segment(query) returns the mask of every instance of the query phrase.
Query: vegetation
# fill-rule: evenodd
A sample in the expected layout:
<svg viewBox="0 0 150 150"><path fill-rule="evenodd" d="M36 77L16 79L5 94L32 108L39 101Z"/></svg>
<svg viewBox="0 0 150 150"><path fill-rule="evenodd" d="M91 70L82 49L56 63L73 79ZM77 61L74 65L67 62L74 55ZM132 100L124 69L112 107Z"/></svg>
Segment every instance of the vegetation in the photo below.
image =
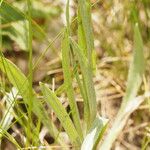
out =
<svg viewBox="0 0 150 150"><path fill-rule="evenodd" d="M1 0L0 4L0 87L0 145L1 149L72 149L90 150L97 149L103 150L116 149L140 149L145 150L150 149L150 98L150 53L149 49L150 45L149 41L150 37L150 2L147 0L138 1L134 0L129 4L127 0L121 1L114 0L110 2L83 0L74 1L68 0L65 2L58 0L54 1L38 0L17 1Z"/></svg>

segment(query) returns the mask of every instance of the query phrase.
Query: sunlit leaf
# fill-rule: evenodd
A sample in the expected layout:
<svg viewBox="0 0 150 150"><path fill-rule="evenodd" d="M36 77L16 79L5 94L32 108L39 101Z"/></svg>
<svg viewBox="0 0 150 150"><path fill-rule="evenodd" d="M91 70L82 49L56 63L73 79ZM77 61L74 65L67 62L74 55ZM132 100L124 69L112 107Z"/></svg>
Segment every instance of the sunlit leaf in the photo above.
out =
<svg viewBox="0 0 150 150"><path fill-rule="evenodd" d="M98 143L102 137L104 133L104 132L106 129L106 127L108 123L108 119L100 118L102 117L97 117L93 123L90 130L89 131L85 138L81 147L81 150L91 150L95 149Z"/></svg>

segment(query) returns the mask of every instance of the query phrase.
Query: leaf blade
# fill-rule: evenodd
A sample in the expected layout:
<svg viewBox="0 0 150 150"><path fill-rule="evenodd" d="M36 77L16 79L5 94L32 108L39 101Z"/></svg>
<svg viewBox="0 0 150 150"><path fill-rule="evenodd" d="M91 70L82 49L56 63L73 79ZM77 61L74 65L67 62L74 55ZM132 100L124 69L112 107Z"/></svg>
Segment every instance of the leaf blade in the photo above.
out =
<svg viewBox="0 0 150 150"><path fill-rule="evenodd" d="M96 96L95 92L94 85L92 77L92 68L90 67L89 66L88 60L87 59L83 52L80 48L76 42L71 39L71 44L74 52L80 65L83 78L83 83L84 87L87 97L87 99L84 99L85 107L85 112L84 110L86 117L85 115L86 119L85 117L86 120L88 130L89 128L94 120L95 120L97 111Z"/></svg>
<svg viewBox="0 0 150 150"><path fill-rule="evenodd" d="M102 137L104 133L104 132L106 129L108 123L108 119L105 119L98 116L94 121L91 128L85 138L82 144L81 149L82 150L88 150L86 149L91 150L96 149L96 147L98 143Z"/></svg>
<svg viewBox="0 0 150 150"><path fill-rule="evenodd" d="M80 141L81 142L78 134L70 118L65 109L62 105L60 101L59 101L57 97L47 86L42 83L40 83L40 86L43 94L45 98L45 100L48 104L53 109L61 123L64 128L69 136L73 144L74 143L78 145L80 145Z"/></svg>
<svg viewBox="0 0 150 150"><path fill-rule="evenodd" d="M66 88L67 86L66 91L67 95L68 95L70 107L71 107L71 113L73 117L73 120L75 124L75 126L79 134L81 139L83 138L81 126L80 121L79 113L76 102L74 94L74 90L72 84L72 80L70 67L70 63L69 59L70 61L69 55L70 49L69 36L67 32L67 30L64 35L64 37L62 43L62 64L64 76L64 81Z"/></svg>
<svg viewBox="0 0 150 150"><path fill-rule="evenodd" d="M114 123L110 131L106 137L105 141L103 143L100 148L102 150L110 150L113 143L116 139L119 134L125 125L126 122L128 118L133 111L138 108L138 106L142 103L144 98L139 100L140 99L135 98L140 87L142 80L142 76L144 73L144 59L143 44L142 39L138 25L137 23L134 28L134 46L135 44L134 50L133 59L130 66L129 70L127 86L126 94L125 95L122 102L121 107L118 113Z"/></svg>
<svg viewBox="0 0 150 150"><path fill-rule="evenodd" d="M29 95L29 83L27 79L23 73L22 73L20 69L15 66L12 62L2 56L0 58L0 70L7 75L7 76L9 80L13 85L15 87L18 89L20 95L22 96L25 103L26 104L28 105L29 104L29 100L32 100L33 102L33 111L37 117L41 118L40 119L43 123L49 130L50 134L54 137L57 138L58 134L58 132L56 128L48 116L48 115L44 109L41 103L36 97L35 92L33 91L34 93L33 98L30 98Z"/></svg>

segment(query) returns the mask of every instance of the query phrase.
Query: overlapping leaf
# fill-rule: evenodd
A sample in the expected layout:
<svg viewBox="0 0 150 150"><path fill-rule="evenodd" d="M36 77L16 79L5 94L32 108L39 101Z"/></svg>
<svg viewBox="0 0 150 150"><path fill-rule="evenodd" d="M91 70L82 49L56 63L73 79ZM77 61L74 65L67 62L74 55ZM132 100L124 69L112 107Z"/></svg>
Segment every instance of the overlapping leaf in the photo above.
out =
<svg viewBox="0 0 150 150"><path fill-rule="evenodd" d="M64 128L69 136L71 141L77 146L79 146L81 144L81 140L79 135L76 130L70 118L65 109L55 94L55 93L50 90L47 86L42 83L40 83L40 86L46 102L47 102L49 106L53 109L61 123Z"/></svg>
<svg viewBox="0 0 150 150"><path fill-rule="evenodd" d="M32 97L30 97L29 90L29 83L26 77L25 76L13 63L2 56L0 58L0 70L7 75L7 76L9 80L13 85L15 87L16 87L19 92L19 94L23 97L24 103L28 105L30 102L31 100L33 103L33 111L37 116L49 130L50 134L56 138L58 136L58 132L54 125L48 116L48 115L41 103L37 98L34 91L33 90L34 96Z"/></svg>

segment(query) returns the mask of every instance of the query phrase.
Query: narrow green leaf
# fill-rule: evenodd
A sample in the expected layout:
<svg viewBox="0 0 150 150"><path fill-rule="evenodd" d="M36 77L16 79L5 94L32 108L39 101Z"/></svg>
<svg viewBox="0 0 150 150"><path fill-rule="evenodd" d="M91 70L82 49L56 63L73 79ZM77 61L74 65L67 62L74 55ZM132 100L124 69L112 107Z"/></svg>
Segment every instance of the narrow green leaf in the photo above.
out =
<svg viewBox="0 0 150 150"><path fill-rule="evenodd" d="M92 68L90 67L89 66L88 60L87 59L83 53L83 52L80 48L77 43L72 40L71 39L71 44L74 52L80 65L82 74L83 76L83 83L86 94L88 99L85 99L84 104L85 109L84 112L86 113L85 116L85 117L88 127L89 128L94 120L95 120L96 116L96 111L97 113L96 107L97 109L96 102L96 98L94 86L92 76Z"/></svg>
<svg viewBox="0 0 150 150"><path fill-rule="evenodd" d="M33 111L42 122L49 130L50 134L54 137L57 138L58 134L58 132L56 128L48 116L48 115L41 103L36 97L34 90L33 92L34 94L32 98L30 97L29 90L29 83L27 79L23 73L10 61L6 59L2 56L0 58L0 68L2 72L6 74L9 80L13 85L15 87L18 89L20 95L22 96L25 103L26 104L28 105L30 102L31 99L33 102Z"/></svg>
<svg viewBox="0 0 150 150"><path fill-rule="evenodd" d="M86 93L87 96L82 97L84 98L84 117L89 127L91 126L89 125L93 122L96 116L96 99L94 87L92 79L93 75L93 70L97 69L96 68L96 62L94 50L94 43L92 27L91 18L91 4L89 0L78 0L78 42L80 49L79 51L82 51L82 56L79 54L75 54L78 55L78 59L80 61L80 66L82 69L82 65L80 60L79 59L82 59L84 55L84 59L82 60L86 59L85 64L86 68L83 72L82 74L83 76L83 88L81 89L81 86L79 86L81 91L83 91L83 92L81 93ZM86 74L85 72L86 69ZM84 91L83 90L82 89L84 89ZM86 97L88 98L85 98ZM90 121L90 124L89 123Z"/></svg>
<svg viewBox="0 0 150 150"><path fill-rule="evenodd" d="M131 65L129 71L128 77L127 86L126 94L123 101L122 108L123 109L128 102L129 101L133 99L136 95L138 91L142 81L142 77L145 69L144 56L143 47L143 43L141 35L139 29L138 24L136 24L134 28L134 44L133 61L132 59Z"/></svg>
<svg viewBox="0 0 150 150"><path fill-rule="evenodd" d="M88 150L86 149L91 150L96 149L97 144L98 144L102 137L104 133L104 132L106 129L108 123L108 119L105 119L100 117L96 117L95 121L93 123L91 128L85 138L81 147L81 150Z"/></svg>
<svg viewBox="0 0 150 150"><path fill-rule="evenodd" d="M81 18L80 12L78 9L78 19L77 17L78 21L78 43L81 48L81 49L84 53L85 56L89 55L87 53L86 44L86 40L83 28L83 26Z"/></svg>
<svg viewBox="0 0 150 150"><path fill-rule="evenodd" d="M83 52L84 50L86 57L87 55L89 65L94 71L96 67L95 60L93 52L94 53L93 49L94 51L94 41L92 28L91 13L91 4L89 0L78 0L78 5L79 3L78 8L78 39L79 45L82 51L83 48Z"/></svg>
<svg viewBox="0 0 150 150"><path fill-rule="evenodd" d="M29 16L25 14L16 7L15 7L9 3L5 1L4 0L0 7L0 17L2 21L2 25L3 25L7 27L5 32L6 32L7 30L7 34L12 34L11 35L11 39L13 35L13 40L15 40L15 35L19 36L20 38L23 37L21 38L25 37L19 34L22 34L24 32L23 28L25 24L23 24L23 22L27 21L28 19L29 21ZM40 39L47 38L45 33L41 27L34 21L32 19L32 24L34 28L33 29L33 34L36 38ZM8 33L9 29L7 28L11 28L15 29L15 33L12 32L12 30ZM18 26L21 26L19 30L18 31L16 26L14 26L18 23L19 23ZM24 25L20 25L20 22L22 22L22 24ZM19 45L20 47L19 41L17 42ZM24 39L21 40L24 41ZM25 46L25 43L24 44Z"/></svg>
<svg viewBox="0 0 150 150"><path fill-rule="evenodd" d="M14 116L13 115L13 107L15 103L16 97L17 99L17 94L18 92L16 88L11 88L13 89L9 92L11 93L6 93L6 94L3 98L4 101L5 99L6 103L6 109L5 109L3 117L0 122L0 129L1 127L0 132L0 140L3 134L3 131L7 131L8 130Z"/></svg>
<svg viewBox="0 0 150 150"><path fill-rule="evenodd" d="M28 29L27 31L29 36L28 39L28 44L29 58L28 69L29 67L29 78L28 76L29 84L29 92L31 98L33 95L32 87L33 79L33 61L32 63L33 59L32 61L33 57L32 43L33 37L32 22L32 13L31 15L32 4L30 0L27 0L28 12L29 19L28 22ZM30 103L31 105L32 107L32 102Z"/></svg>
<svg viewBox="0 0 150 150"><path fill-rule="evenodd" d="M70 34L70 21L69 23L70 18L69 7L70 2L69 4L70 0L67 0L66 11L66 18L67 26L68 34Z"/></svg>
<svg viewBox="0 0 150 150"><path fill-rule="evenodd" d="M61 103L55 94L55 93L50 90L47 86L42 83L40 83L40 86L46 102L47 102L49 106L53 109L61 123L71 140L71 142L77 145L78 147L81 144L81 140L71 120L65 109L62 105Z"/></svg>
<svg viewBox="0 0 150 150"><path fill-rule="evenodd" d="M2 18L2 22L5 23L16 22L14 21L24 20L25 19L23 13L19 11L18 11L8 3L5 1L1 4L0 9L0 17Z"/></svg>
<svg viewBox="0 0 150 150"><path fill-rule="evenodd" d="M55 94L58 95L62 94L66 89L66 85L63 83L62 85L55 90Z"/></svg>
<svg viewBox="0 0 150 150"><path fill-rule="evenodd" d="M133 113L140 105L145 99L146 97L147 99L147 95L143 95L145 96L140 96L133 99L129 102L128 103L124 109L124 111L120 113L119 112L114 122L112 127L108 133L108 134L104 140L104 141L100 147L100 150L110 150L114 141L115 141L124 127L128 119L132 112Z"/></svg>
<svg viewBox="0 0 150 150"><path fill-rule="evenodd" d="M4 137L13 143L16 147L16 148L21 149L21 146L19 144L11 134L1 128L1 125L0 128L0 134L3 134ZM1 144L1 140L0 138L0 142Z"/></svg>
<svg viewBox="0 0 150 150"><path fill-rule="evenodd" d="M139 105L143 102L144 98L145 97L139 98L135 98L140 87L142 81L142 77L144 73L145 64L144 63L144 59L143 44L141 35L139 29L138 24L136 24L134 28L134 48L133 59L130 66L129 71L127 86L126 94L124 98L120 109L118 113L114 123L104 142L100 148L102 150L110 150L113 143L116 139L123 128L128 118L133 111L138 108Z"/></svg>
<svg viewBox="0 0 150 150"><path fill-rule="evenodd" d="M81 20L83 29L85 36L87 48L88 58L90 62L91 59L92 51L94 48L93 35L91 23L91 3L90 5L89 1L85 0L78 0L79 6L78 5L79 9L79 13L81 16Z"/></svg>
<svg viewBox="0 0 150 150"><path fill-rule="evenodd" d="M27 50L27 46L28 32L27 33L28 27L28 22L26 20L22 20L20 21L19 21L11 23L11 26L8 27L2 30L2 35L6 35L10 37L8 38L10 38L17 43L19 47L23 50Z"/></svg>
<svg viewBox="0 0 150 150"><path fill-rule="evenodd" d="M67 88L66 87L66 91L69 101L69 103L71 108L71 112L73 119L73 121L78 132L78 135L79 133L81 139L83 138L82 131L81 127L80 122L79 112L77 106L74 94L74 90L72 84L73 81L72 80L70 66L70 56L69 58L70 46L69 39L67 31L66 31L64 35L64 37L62 43L62 64L64 76L64 81Z"/></svg>

